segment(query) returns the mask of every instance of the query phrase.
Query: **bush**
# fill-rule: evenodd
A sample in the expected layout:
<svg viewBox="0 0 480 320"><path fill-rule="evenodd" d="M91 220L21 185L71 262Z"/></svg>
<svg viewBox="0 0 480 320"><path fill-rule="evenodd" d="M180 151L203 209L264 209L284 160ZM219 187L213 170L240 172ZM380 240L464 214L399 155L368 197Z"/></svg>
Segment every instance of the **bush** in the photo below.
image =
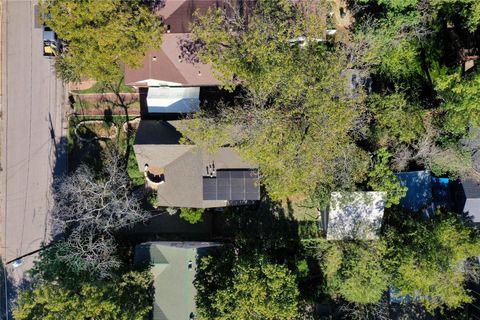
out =
<svg viewBox="0 0 480 320"><path fill-rule="evenodd" d="M202 216L205 210L206 209L196 208L181 208L180 211L180 218L181 218L187 221L192 224L203 221L202 220Z"/></svg>

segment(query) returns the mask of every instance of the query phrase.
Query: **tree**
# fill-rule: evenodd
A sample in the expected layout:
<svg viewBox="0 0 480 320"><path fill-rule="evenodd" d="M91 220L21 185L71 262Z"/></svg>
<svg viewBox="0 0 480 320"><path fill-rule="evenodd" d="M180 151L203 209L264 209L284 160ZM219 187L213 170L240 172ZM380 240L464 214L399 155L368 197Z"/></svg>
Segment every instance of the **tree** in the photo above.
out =
<svg viewBox="0 0 480 320"><path fill-rule="evenodd" d="M266 262L261 259L254 261L238 260L232 265L222 261L219 268L216 260L208 256L202 259L200 267L200 276L196 278L197 296L197 308L199 319L236 319L241 320L272 319L296 319L299 315L299 307L298 303L299 294L296 283L295 276L284 266ZM227 269L227 276L223 278L224 282L213 281L219 277L218 272L225 272Z"/></svg>
<svg viewBox="0 0 480 320"><path fill-rule="evenodd" d="M181 208L180 211L180 218L181 218L192 224L203 221L202 220L202 216L205 210L206 209L190 208Z"/></svg>
<svg viewBox="0 0 480 320"><path fill-rule="evenodd" d="M369 173L369 180L368 184L374 191L383 191L387 192L387 198L385 204L388 209L394 204L398 204L405 195L408 190L406 187L402 187L399 180L392 171L389 166L390 153L388 152L386 148L381 148L376 152L373 169Z"/></svg>
<svg viewBox="0 0 480 320"><path fill-rule="evenodd" d="M192 41L200 41L198 56L202 62L211 63L224 85L230 88L241 85L246 95L241 107L229 108L219 105L217 114L199 114L182 132L197 143L205 145L212 149L225 145L235 146L245 158L259 164L262 174L262 181L266 186L270 196L276 200L291 196L301 200L311 195L320 184L332 187L347 187L365 179L368 166L368 155L356 145L352 138L353 124L363 108L363 88L351 88L343 71L349 67L345 51L321 41L325 31L324 21L319 14L322 1L300 1L295 4L290 1L260 0L247 21L235 14L233 18L221 9L211 10L206 14L199 17L192 30Z"/></svg>
<svg viewBox="0 0 480 320"><path fill-rule="evenodd" d="M480 126L480 73L473 74L465 79L461 78L460 71L452 74L444 74L439 76L436 80L436 89L440 97L444 102L443 106L446 111L446 117L444 125L445 131L455 134L464 135L467 131L469 126Z"/></svg>
<svg viewBox="0 0 480 320"><path fill-rule="evenodd" d="M122 157L114 148L106 150L103 161L104 166L100 173L96 173L90 168L84 165L80 167L72 174L57 181L54 194L54 203L51 214L52 220L52 226L55 234L65 234L65 241L58 243L57 258L66 262L70 268L80 271L88 271L105 278L111 269L118 267L120 263L114 254L116 249L114 233L122 229L130 226L147 218L148 213L142 209L140 199L132 192L129 178L126 172Z"/></svg>
<svg viewBox="0 0 480 320"><path fill-rule="evenodd" d="M146 52L160 47L162 31L161 22L153 13L138 0L126 1L104 0L100 1L50 0L43 0L40 4L40 14L45 23L55 31L59 37L68 43L68 49L64 55L57 57L57 71L61 71L59 75L67 80L78 79L82 77L88 77L101 81L115 81L121 78L122 72L121 65L126 64L133 67L139 67Z"/></svg>
<svg viewBox="0 0 480 320"><path fill-rule="evenodd" d="M383 146L402 144L409 144L420 139L426 133L423 124L423 117L425 112L417 105L413 104L408 101L403 93L392 93L394 94L383 95L375 94L369 97L369 106L373 114L374 121L373 128L376 141Z"/></svg>
<svg viewBox="0 0 480 320"><path fill-rule="evenodd" d="M121 319L127 320L136 319L145 319L150 312L152 303L148 291L152 281L151 274L147 271L141 272L131 271L125 273L106 282L93 282L75 281L74 287L67 287L58 282L43 281L34 283L32 288L20 292L13 311L14 318L19 320L75 319L110 319L114 320Z"/></svg>
<svg viewBox="0 0 480 320"><path fill-rule="evenodd" d="M324 3L320 1L301 1L296 4L285 0L261 0L256 2L248 15L248 19L234 7L230 10L210 8L206 14L197 15L197 20L192 27L192 41L202 43L197 48L197 54L200 60L205 63L211 63L217 76L227 88L232 88L239 84L243 84L258 101L264 102L270 97L281 96L287 99L295 100L304 88L300 84L311 78L311 70L302 64L308 55L305 51L299 50L291 41L303 35L308 39L318 39L323 37L326 27L324 20L316 16L323 8ZM325 72L324 76L331 78L334 72L329 73Z"/></svg>
<svg viewBox="0 0 480 320"><path fill-rule="evenodd" d="M388 288L390 276L385 268L384 261L387 251L386 245L382 240L374 241L333 241L319 240L317 245L321 264L326 283L326 291L334 298L341 298L351 303L358 304L373 304L379 302L383 294Z"/></svg>
<svg viewBox="0 0 480 320"><path fill-rule="evenodd" d="M462 24L467 27L469 31L473 32L478 29L480 22L480 2L473 0L432 0L431 3L434 8L439 11L445 14L448 18L455 17L460 15Z"/></svg>
<svg viewBox="0 0 480 320"><path fill-rule="evenodd" d="M399 295L408 295L419 298L426 309L430 312L438 308L457 308L473 300L464 286L467 279L478 278L478 267L469 263L469 259L480 255L480 239L476 230L456 215L437 212L434 218L428 221L412 218L411 213L393 212L392 216L395 222L391 223L386 233L387 246L392 249L388 267L393 277L392 284L400 291Z"/></svg>

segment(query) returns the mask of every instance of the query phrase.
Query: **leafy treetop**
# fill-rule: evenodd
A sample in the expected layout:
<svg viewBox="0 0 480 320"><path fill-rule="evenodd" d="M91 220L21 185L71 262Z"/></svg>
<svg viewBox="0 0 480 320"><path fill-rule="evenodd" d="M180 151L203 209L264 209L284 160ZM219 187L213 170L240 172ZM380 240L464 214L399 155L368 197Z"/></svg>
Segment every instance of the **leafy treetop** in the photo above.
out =
<svg viewBox="0 0 480 320"><path fill-rule="evenodd" d="M56 32L60 38L68 42L68 50L64 56L57 58L57 69L62 77L69 81L76 80L82 77L88 77L101 81L114 81L120 79L122 74L121 65L126 64L133 67L140 67L144 54L148 51L160 47L162 31L161 22L155 15L138 0L126 1L104 0L100 1L52 0L43 0L40 4L40 11L44 22Z"/></svg>

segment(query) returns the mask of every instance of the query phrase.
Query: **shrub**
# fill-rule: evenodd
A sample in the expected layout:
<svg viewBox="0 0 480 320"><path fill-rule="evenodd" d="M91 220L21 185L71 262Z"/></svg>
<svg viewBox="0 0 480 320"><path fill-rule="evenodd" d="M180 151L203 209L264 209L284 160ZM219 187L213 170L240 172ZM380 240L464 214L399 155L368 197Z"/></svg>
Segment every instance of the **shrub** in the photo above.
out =
<svg viewBox="0 0 480 320"><path fill-rule="evenodd" d="M181 208L180 211L180 218L181 218L187 221L192 224L203 221L202 220L202 216L205 210L206 209L196 208Z"/></svg>

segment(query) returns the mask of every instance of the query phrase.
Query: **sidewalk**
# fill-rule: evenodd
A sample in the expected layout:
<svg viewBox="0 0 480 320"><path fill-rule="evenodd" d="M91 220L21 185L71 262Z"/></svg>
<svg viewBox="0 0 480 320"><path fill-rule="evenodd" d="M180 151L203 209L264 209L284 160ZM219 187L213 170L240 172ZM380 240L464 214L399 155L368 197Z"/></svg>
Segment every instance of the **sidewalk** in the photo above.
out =
<svg viewBox="0 0 480 320"><path fill-rule="evenodd" d="M5 127L6 127L4 112L5 105L4 102L4 94L6 90L6 83L4 79L5 75L6 55L6 17L4 14L4 1L0 0L0 41L1 45L0 62L0 227L0 256L3 262L6 256L6 241L5 237L6 223L5 225L6 217L5 199L6 189L5 183L6 179L6 172L4 172L5 163L6 133Z"/></svg>

